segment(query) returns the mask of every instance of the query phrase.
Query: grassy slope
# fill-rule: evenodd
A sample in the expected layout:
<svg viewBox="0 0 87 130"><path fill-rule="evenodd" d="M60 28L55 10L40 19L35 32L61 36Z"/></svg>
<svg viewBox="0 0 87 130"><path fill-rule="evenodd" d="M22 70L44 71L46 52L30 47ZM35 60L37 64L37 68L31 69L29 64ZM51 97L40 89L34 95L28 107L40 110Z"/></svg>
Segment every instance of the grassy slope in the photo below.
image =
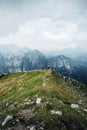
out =
<svg viewBox="0 0 87 130"><path fill-rule="evenodd" d="M0 124L0 128L3 129L1 125L2 120L9 114L14 116L14 123L16 119L19 119L21 123L21 118L18 114L19 111L25 109L32 109L34 113L38 113L28 121L24 122L23 120L22 123L26 124L26 122L30 124L34 124L36 125L38 130L39 130L40 125L39 127L41 121L45 122L45 124L44 129L53 130L79 130L86 130L87 126L87 113L82 109L87 109L87 101L86 97L87 95L87 91L86 87L85 87L79 83L67 79L66 83L63 78L61 76L57 75L49 70L41 70L37 71L25 72L21 73L9 74L5 75L0 78ZM55 115L51 115L51 110L62 111L63 115L61 116ZM35 102L38 96L39 97L43 100L42 101L40 105L37 105ZM79 109L73 109L69 106L73 103L73 104L77 104L79 105ZM25 104L25 102L30 99L33 103L34 104ZM5 128L12 124L13 122L9 122L5 127ZM79 103L80 99L82 103L80 105Z"/></svg>

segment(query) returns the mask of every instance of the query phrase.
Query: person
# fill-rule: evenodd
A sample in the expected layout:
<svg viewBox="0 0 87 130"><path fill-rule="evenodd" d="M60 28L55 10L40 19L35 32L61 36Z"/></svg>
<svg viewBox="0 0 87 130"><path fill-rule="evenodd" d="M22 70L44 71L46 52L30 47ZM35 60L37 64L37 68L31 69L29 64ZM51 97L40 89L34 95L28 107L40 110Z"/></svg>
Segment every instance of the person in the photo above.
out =
<svg viewBox="0 0 87 130"><path fill-rule="evenodd" d="M51 68L50 67L49 63L47 66L47 69Z"/></svg>

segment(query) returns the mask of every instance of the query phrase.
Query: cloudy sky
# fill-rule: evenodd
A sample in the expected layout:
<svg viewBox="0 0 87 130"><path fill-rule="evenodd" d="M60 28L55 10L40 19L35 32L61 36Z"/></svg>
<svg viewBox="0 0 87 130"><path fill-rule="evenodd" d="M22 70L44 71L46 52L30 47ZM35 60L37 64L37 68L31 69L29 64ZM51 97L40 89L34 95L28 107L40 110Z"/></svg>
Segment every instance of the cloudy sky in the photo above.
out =
<svg viewBox="0 0 87 130"><path fill-rule="evenodd" d="M87 49L87 0L0 0L0 45L11 44L11 45L28 46L29 48L36 49L45 50L54 50L68 48L80 48Z"/></svg>

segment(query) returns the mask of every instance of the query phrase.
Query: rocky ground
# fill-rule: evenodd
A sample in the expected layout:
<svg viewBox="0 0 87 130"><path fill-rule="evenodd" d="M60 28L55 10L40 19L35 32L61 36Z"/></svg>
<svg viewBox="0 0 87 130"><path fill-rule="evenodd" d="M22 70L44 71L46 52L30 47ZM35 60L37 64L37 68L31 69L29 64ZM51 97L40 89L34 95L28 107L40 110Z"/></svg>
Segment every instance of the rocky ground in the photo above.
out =
<svg viewBox="0 0 87 130"><path fill-rule="evenodd" d="M86 130L87 128L87 87L84 85L74 80L68 79L67 77L63 77L60 75L58 75L53 72L49 70L41 70L37 71L27 72L22 73L8 74L0 78L0 130Z"/></svg>

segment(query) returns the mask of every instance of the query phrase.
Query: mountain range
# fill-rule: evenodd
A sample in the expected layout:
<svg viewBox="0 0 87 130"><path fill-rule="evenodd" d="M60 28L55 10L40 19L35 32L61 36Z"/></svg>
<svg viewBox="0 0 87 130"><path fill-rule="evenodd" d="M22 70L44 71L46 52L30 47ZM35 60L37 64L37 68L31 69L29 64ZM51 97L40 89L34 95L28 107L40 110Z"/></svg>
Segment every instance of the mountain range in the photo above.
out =
<svg viewBox="0 0 87 130"><path fill-rule="evenodd" d="M54 55L49 56L37 50L33 50L26 48L20 48L16 46L12 46L8 45L10 46L4 46L0 47L0 72L1 74L6 73L12 73L24 71L27 71L41 69L47 69L48 64L50 68L51 69L57 73L61 73L60 74L68 77L79 81L85 84L87 84L87 70L86 66L87 60L86 55L83 57L82 57L78 55L79 59L75 56L74 59L72 56L71 58L63 55L60 53L58 53L62 55Z"/></svg>

